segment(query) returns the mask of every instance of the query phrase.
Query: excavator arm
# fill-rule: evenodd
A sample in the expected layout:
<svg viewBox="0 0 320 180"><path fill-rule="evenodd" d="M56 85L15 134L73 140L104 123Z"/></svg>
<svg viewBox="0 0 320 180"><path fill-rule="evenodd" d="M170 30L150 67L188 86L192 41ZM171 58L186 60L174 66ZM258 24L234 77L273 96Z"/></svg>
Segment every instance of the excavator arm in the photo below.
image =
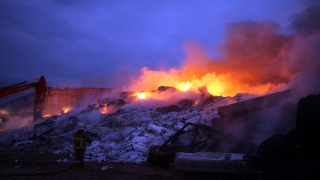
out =
<svg viewBox="0 0 320 180"><path fill-rule="evenodd" d="M20 85L17 86L15 85L8 87L7 87L0 89L0 98L1 98L17 93L33 88L36 86L36 83L33 83L21 85L19 82Z"/></svg>
<svg viewBox="0 0 320 180"><path fill-rule="evenodd" d="M35 89L34 107L34 121L36 121L38 119L42 119L43 117L42 111L44 107L45 102L46 88L46 82L44 76L41 76L35 87L36 91Z"/></svg>
<svg viewBox="0 0 320 180"><path fill-rule="evenodd" d="M34 82L26 81L6 87L0 89L0 98L1 98L17 93L33 88L35 88L34 108L33 110L34 114L34 121L43 117L42 112L42 111L44 107L46 90L46 81L44 77L45 76L41 76L38 81L39 82Z"/></svg>

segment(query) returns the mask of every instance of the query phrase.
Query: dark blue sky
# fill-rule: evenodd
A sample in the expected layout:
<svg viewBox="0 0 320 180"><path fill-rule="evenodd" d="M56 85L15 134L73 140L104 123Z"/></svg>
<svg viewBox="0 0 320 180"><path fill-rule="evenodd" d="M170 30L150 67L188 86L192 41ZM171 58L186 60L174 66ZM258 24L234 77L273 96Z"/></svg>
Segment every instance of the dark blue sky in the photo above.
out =
<svg viewBox="0 0 320 180"><path fill-rule="evenodd" d="M223 42L225 24L246 20L259 21L268 20L279 23L286 33L291 16L304 10L313 1L295 0L201 0L197 1L181 0L163 0L159 1L139 0L135 1L127 0L74 1L68 0L50 0L46 1L38 0L0 0L0 87L12 85L21 81L33 79L44 75L47 80L48 86L81 86L112 87L121 86L128 76L137 72L144 66L154 69L178 67L186 55L183 49L184 43L195 42L201 46L212 56L219 56L215 48Z"/></svg>

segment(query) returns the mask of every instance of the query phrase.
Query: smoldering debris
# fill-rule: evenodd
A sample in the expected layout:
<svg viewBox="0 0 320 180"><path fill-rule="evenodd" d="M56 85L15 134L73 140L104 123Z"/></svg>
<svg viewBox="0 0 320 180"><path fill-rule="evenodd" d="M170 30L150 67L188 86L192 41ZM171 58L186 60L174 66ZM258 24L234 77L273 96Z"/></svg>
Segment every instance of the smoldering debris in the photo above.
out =
<svg viewBox="0 0 320 180"><path fill-rule="evenodd" d="M183 127L186 123L192 123L214 128L224 131L227 127L222 128L217 124L212 123L213 119L219 119L218 107L225 106L235 103L239 100L239 96L235 97L212 96L202 104L196 104L194 100L186 99L179 100L170 106L165 106L157 108L147 108L144 106L128 106L122 101L114 101L122 103L117 104L118 109L114 109L114 112L102 114L104 100L100 100L93 104L82 110L76 110L56 116L50 117L39 123L20 129L10 131L6 131L0 134L2 140L1 143L11 148L28 151L33 150L47 151L58 154L62 153L72 157L74 152L73 147L72 135L76 128L77 123L81 122L86 125L86 129L92 137L93 141L87 148L85 157L86 161L95 161L134 162L138 163L146 161L149 150L152 146L158 146L162 144ZM227 146L229 152L236 152L243 151L252 153L259 142L238 134L247 134L248 131L241 132L241 127L251 126L257 122L266 121L267 124L269 120L263 118L258 120L239 121L232 131L227 131L226 135L221 139L226 142L215 147L214 151L225 151ZM191 145L197 147L197 151L207 151L212 142L216 142L216 138L194 128L186 128L180 139L180 143L185 146ZM265 138L274 133L268 129L265 131L262 129L260 134L255 134ZM236 136L244 138L233 139L229 139Z"/></svg>

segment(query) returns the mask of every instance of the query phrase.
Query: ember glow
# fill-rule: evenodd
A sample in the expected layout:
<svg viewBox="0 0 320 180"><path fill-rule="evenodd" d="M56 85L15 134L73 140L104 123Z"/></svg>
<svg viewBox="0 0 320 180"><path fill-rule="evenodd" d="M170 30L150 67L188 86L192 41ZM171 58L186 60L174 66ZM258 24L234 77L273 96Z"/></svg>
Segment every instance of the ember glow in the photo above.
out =
<svg viewBox="0 0 320 180"><path fill-rule="evenodd" d="M70 110L70 108L63 108L62 111L63 109L64 113L68 113Z"/></svg>
<svg viewBox="0 0 320 180"><path fill-rule="evenodd" d="M45 118L46 117L50 117L56 115L62 115L67 113L71 111L71 108L69 107L64 107L62 108L61 109L59 113L59 111L51 110L53 109L46 110L46 114L42 116ZM52 108L55 109L60 109L58 108Z"/></svg>
<svg viewBox="0 0 320 180"><path fill-rule="evenodd" d="M102 114L106 114L107 112L108 106L107 108L107 103L105 103L102 108L101 112Z"/></svg>

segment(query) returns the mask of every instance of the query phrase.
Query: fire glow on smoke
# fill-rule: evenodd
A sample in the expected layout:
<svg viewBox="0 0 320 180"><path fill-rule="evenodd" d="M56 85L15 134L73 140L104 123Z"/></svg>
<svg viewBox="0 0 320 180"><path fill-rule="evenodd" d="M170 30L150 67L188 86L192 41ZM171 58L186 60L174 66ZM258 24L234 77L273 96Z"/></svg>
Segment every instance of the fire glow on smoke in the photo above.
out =
<svg viewBox="0 0 320 180"><path fill-rule="evenodd" d="M304 93L311 93L319 88L319 53L318 49L319 45L320 34L318 29L307 29L307 34L300 24L308 23L313 21L299 22L305 19L296 18L291 25L299 25L292 34L286 34L281 32L281 28L279 24L273 22L267 21L256 22L252 21L243 21L231 23L226 25L225 40L223 44L217 48L218 53L221 54L221 58L216 58L209 56L201 46L195 43L185 43L184 48L186 53L186 57L178 67L154 70L147 67L142 68L139 75L130 79L130 83L123 85L123 91L130 92L134 92L134 97L137 100L143 100L154 99L159 100L166 99L175 96L163 93L153 93L161 86L166 86L175 88L182 93L185 92L194 92L199 93L201 89L206 88L207 92L215 96L233 96L239 93L246 93L258 95L262 95L291 88L304 88L309 90ZM313 19L317 21L319 16L313 16L318 14L320 7L311 8L302 13L300 17L309 17L306 19ZM101 108L101 113L107 113L107 105ZM299 85L304 82L304 86Z"/></svg>
<svg viewBox="0 0 320 180"><path fill-rule="evenodd" d="M182 91L198 91L198 89L205 86L210 94L215 95L233 96L239 93L249 93L258 95L262 95L270 92L276 90L280 91L286 89L290 79L300 70L292 68L292 62L291 51L294 40L294 36L280 33L280 27L276 23L268 22L258 22L245 21L237 23L232 23L227 25L226 40L224 44L219 47L219 51L223 54L223 58L217 59L209 56L202 47L194 43L188 43L184 46L187 56L178 68L174 68L161 70L153 70L147 67L142 68L138 77L131 79L131 84L126 89L130 91L151 91L156 89L161 86L170 86ZM144 99L143 94L136 94L140 99Z"/></svg>

